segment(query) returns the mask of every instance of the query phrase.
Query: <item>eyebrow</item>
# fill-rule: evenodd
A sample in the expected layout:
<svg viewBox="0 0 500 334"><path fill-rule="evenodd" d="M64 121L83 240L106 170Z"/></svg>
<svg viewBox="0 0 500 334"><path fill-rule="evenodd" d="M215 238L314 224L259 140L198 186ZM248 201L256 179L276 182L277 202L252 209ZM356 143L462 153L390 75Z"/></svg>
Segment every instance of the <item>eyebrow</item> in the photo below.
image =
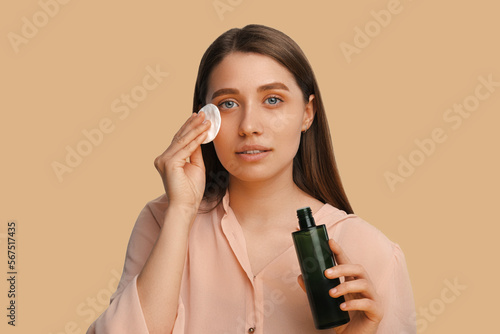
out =
<svg viewBox="0 0 500 334"><path fill-rule="evenodd" d="M289 91L289 89L284 83L278 82L274 82L269 84L268 84L258 87L257 92L261 92L274 89L279 89ZM212 96L212 100L221 95L230 94L239 94L239 90L231 88L223 88L214 92Z"/></svg>

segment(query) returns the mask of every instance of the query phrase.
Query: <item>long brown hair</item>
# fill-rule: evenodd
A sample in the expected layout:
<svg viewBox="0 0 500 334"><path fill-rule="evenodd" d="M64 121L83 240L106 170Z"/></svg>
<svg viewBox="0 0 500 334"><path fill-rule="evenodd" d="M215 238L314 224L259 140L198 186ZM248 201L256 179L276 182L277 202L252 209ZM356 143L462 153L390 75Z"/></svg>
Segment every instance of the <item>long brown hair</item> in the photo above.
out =
<svg viewBox="0 0 500 334"><path fill-rule="evenodd" d="M302 133L298 151L293 161L293 179L296 185L305 192L324 203L328 203L348 213L354 213L343 188L335 160L328 123L320 93L313 71L306 57L298 45L289 37L276 29L261 25L250 24L241 29L233 28L220 35L207 49L201 60L194 92L193 107L193 112L198 112L200 107L206 104L207 85L210 73L226 56L233 52L257 53L268 56L285 66L293 75L303 94L306 104L311 94L315 95L313 102L316 113L314 120L307 132ZM228 172L222 165L216 154L213 143L202 145L202 152L206 170L206 183L204 197L207 201L220 203L226 192L229 181Z"/></svg>

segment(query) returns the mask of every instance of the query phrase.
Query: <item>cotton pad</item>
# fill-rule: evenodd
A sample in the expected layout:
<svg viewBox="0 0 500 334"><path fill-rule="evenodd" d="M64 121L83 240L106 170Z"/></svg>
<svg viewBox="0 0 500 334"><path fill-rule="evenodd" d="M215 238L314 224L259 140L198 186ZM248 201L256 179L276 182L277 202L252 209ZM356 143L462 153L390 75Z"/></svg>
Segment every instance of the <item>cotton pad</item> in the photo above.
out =
<svg viewBox="0 0 500 334"><path fill-rule="evenodd" d="M210 142L214 140L218 133L220 128L221 123L221 119L219 109L213 104L208 104L199 110L204 112L205 114L205 120L209 120L211 122L211 126L209 130L207 132L207 136L205 140L202 144L205 144Z"/></svg>

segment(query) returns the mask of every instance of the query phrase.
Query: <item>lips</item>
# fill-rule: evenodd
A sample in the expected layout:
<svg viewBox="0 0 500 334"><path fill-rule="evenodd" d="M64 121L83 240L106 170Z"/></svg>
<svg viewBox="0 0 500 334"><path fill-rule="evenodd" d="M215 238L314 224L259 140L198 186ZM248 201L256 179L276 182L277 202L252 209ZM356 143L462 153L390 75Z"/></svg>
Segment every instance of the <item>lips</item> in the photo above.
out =
<svg viewBox="0 0 500 334"><path fill-rule="evenodd" d="M237 154L256 154L266 152L265 150L251 150L249 151L237 152Z"/></svg>
<svg viewBox="0 0 500 334"><path fill-rule="evenodd" d="M272 150L270 148L258 145L246 145L242 147L235 153L238 154L257 154L267 152Z"/></svg>
<svg viewBox="0 0 500 334"><path fill-rule="evenodd" d="M246 145L239 148L236 153L237 157L243 161L249 163L256 163L264 159L271 154L272 149L271 148L258 145Z"/></svg>

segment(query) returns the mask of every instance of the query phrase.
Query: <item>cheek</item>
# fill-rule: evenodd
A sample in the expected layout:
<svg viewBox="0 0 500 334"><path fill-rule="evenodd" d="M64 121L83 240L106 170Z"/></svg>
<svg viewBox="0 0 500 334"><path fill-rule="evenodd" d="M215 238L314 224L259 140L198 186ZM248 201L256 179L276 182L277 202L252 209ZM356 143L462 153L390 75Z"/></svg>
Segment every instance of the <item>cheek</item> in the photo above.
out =
<svg viewBox="0 0 500 334"><path fill-rule="evenodd" d="M227 142L229 141L228 134L228 130L226 124L225 124L222 119L221 124L219 130L219 131L216 137L213 141L216 151L220 148L224 147Z"/></svg>
<svg viewBox="0 0 500 334"><path fill-rule="evenodd" d="M300 137L302 124L302 120L295 115L283 114L278 114L268 120L268 129L273 133L275 138L281 138L284 140L288 140L291 144L300 141Z"/></svg>
<svg viewBox="0 0 500 334"><path fill-rule="evenodd" d="M280 138L279 143L282 149L286 154L288 156L295 156L299 147L301 138L301 128L302 124L301 121L296 118L292 119L294 120L289 119L289 122L278 131L275 131L275 138Z"/></svg>
<svg viewBox="0 0 500 334"><path fill-rule="evenodd" d="M286 140L286 144L287 152L294 157L298 150L300 143L301 136L301 132L299 131L289 131L287 134Z"/></svg>
<svg viewBox="0 0 500 334"><path fill-rule="evenodd" d="M218 134L217 135L213 142L215 147L216 151L220 151L222 154L223 149L229 147L231 143L234 143L234 141L238 136L237 130L238 126L236 120L228 115L221 113L221 122Z"/></svg>
<svg viewBox="0 0 500 334"><path fill-rule="evenodd" d="M219 136L217 136L217 137L213 142L213 146L214 144L215 151L219 159L220 160L222 161L224 157L224 152L226 151L224 145L224 141L218 140ZM219 133L220 135L220 132Z"/></svg>
<svg viewBox="0 0 500 334"><path fill-rule="evenodd" d="M217 155L219 159L222 163L226 160L228 159L231 148L230 146L231 140L228 136L228 131L227 127L225 127L223 121L222 123L217 136L213 141L214 147Z"/></svg>
<svg viewBox="0 0 500 334"><path fill-rule="evenodd" d="M293 104L288 105L267 116L266 119L267 128L272 132L278 134L282 136L284 131L290 136L294 136L301 131L302 124L303 120L303 106L294 102Z"/></svg>

